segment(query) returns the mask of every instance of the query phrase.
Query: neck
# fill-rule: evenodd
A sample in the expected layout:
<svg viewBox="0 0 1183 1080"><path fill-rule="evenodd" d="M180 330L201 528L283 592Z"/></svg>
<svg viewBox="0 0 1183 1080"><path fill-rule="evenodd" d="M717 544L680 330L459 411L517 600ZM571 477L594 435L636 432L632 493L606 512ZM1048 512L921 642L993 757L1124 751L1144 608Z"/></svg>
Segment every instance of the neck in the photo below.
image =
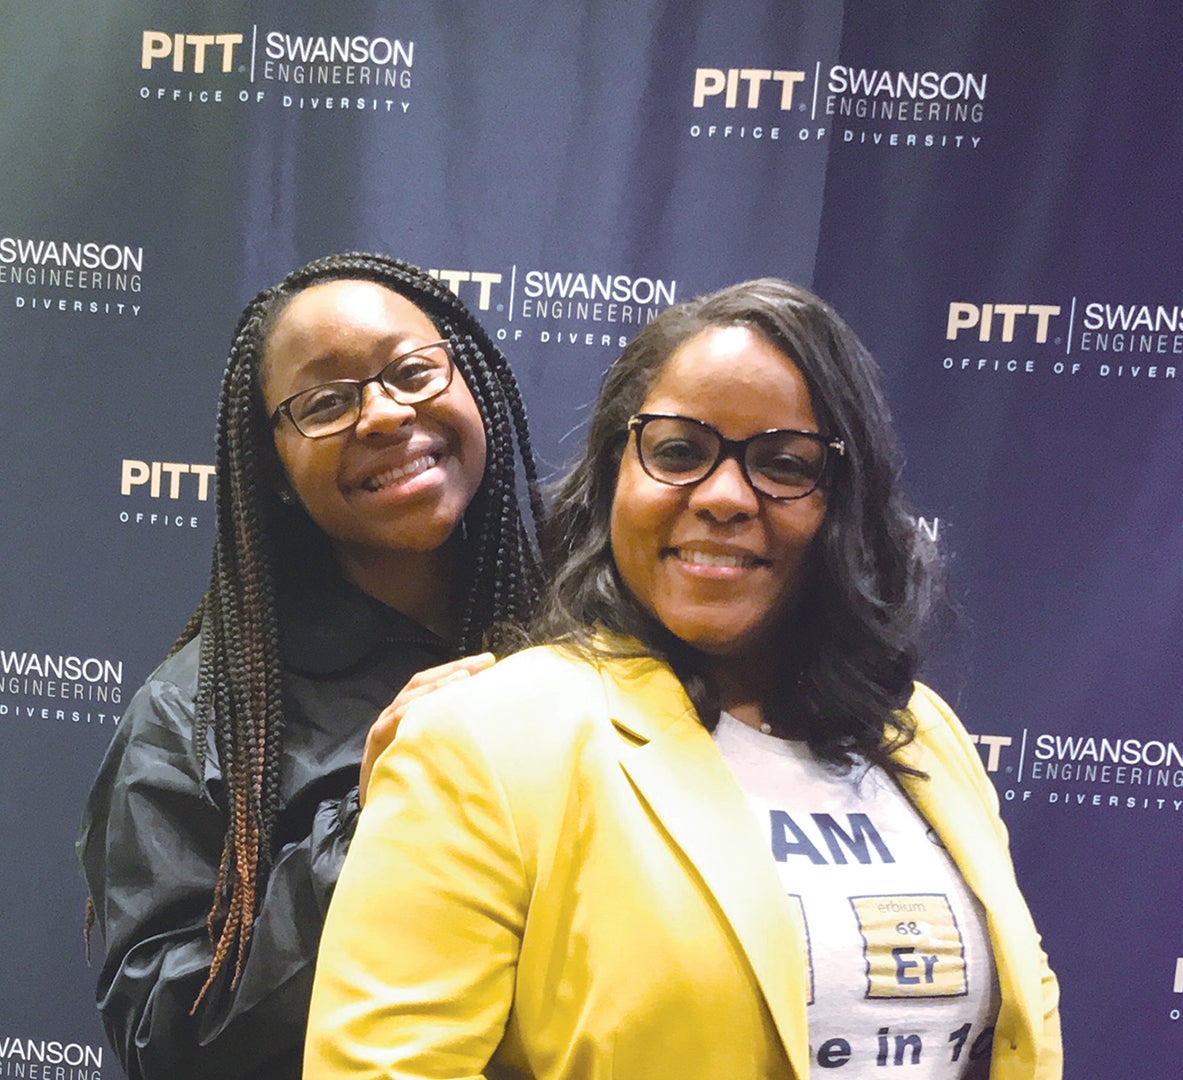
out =
<svg viewBox="0 0 1183 1080"><path fill-rule="evenodd" d="M766 703L769 699L771 687L760 684L766 681L760 678L748 678L731 663L724 662L712 665L712 673L719 693L720 707L746 725L759 729L768 721Z"/></svg>
<svg viewBox="0 0 1183 1080"><path fill-rule="evenodd" d="M337 552L338 562L345 577L367 594L385 605L414 619L447 641L451 639L451 587L452 571L449 544L426 552L377 553L338 547Z"/></svg>
<svg viewBox="0 0 1183 1080"><path fill-rule="evenodd" d="M785 642L779 639L735 655L709 658L709 671L718 690L721 708L746 725L758 729L771 722L781 713L780 704L786 690L785 667L789 651Z"/></svg>

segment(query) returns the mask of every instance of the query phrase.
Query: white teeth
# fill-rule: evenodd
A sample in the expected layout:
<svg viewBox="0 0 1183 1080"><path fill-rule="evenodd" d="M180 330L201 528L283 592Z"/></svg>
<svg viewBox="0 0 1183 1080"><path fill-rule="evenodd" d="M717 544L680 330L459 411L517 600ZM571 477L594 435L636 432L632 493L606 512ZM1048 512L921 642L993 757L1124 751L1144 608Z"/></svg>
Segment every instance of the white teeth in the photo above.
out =
<svg viewBox="0 0 1183 1080"><path fill-rule="evenodd" d="M374 492L394 484L401 480L422 472L436 464L439 459L439 455L435 453L430 453L417 458L404 466L391 469L363 480L358 486L369 492Z"/></svg>
<svg viewBox="0 0 1183 1080"><path fill-rule="evenodd" d="M679 550L679 557L682 561L693 564L714 567L726 567L730 568L753 565L755 560L748 556L716 554L697 551Z"/></svg>

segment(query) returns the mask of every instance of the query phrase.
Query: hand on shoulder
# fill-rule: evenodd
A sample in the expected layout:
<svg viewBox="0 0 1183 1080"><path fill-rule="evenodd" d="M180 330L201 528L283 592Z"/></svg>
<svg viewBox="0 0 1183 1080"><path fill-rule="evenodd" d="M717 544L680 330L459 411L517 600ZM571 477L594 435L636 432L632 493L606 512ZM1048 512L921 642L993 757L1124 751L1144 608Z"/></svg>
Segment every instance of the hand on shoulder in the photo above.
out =
<svg viewBox="0 0 1183 1080"><path fill-rule="evenodd" d="M395 739L398 729L410 704L445 685L458 681L491 667L497 661L493 654L487 652L466 657L424 670L413 676L392 701L378 716L367 735L361 764L359 784L359 803L364 806L366 793L375 762L381 754Z"/></svg>

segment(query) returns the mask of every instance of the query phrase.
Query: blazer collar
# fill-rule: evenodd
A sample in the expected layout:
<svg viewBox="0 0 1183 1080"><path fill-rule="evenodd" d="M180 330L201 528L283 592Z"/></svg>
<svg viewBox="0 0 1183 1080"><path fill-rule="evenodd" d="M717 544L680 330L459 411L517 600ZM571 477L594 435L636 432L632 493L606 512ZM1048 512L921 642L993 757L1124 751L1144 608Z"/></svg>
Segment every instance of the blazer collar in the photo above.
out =
<svg viewBox="0 0 1183 1080"><path fill-rule="evenodd" d="M1018 893L1005 832L995 804L989 800L993 787L983 788L978 763L970 758L948 722L925 705L922 694L915 694L907 712L916 726L915 739L895 754L897 760L927 774L925 778L902 775L899 783L913 804L934 829L966 883L984 907L1002 999L996 1030L1008 1040L1013 1050L1024 1044L1035 1054L1040 1044L1031 1020L1042 1015L1042 993L1038 969L1014 954L1014 942L1026 943L1037 936L1026 905L1014 903ZM1017 933L1021 922L1027 923L1028 934Z"/></svg>
<svg viewBox="0 0 1183 1080"><path fill-rule="evenodd" d="M696 868L739 941L759 983L795 1075L809 1074L805 971L800 944L782 884L756 827L746 798L700 721L679 680L665 664L647 657L609 662L600 667L611 721L624 737L620 760L623 769L666 832Z"/></svg>

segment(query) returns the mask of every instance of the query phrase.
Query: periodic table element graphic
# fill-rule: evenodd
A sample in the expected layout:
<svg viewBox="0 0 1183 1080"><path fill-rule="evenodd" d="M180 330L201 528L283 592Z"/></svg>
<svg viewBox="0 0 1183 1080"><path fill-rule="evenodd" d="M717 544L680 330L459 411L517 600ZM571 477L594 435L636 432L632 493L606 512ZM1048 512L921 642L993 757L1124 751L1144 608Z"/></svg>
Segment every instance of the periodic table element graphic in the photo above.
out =
<svg viewBox="0 0 1183 1080"><path fill-rule="evenodd" d="M968 991L963 939L948 898L939 894L900 894L852 897L850 901L863 939L868 981L867 998L923 998L964 996Z"/></svg>

